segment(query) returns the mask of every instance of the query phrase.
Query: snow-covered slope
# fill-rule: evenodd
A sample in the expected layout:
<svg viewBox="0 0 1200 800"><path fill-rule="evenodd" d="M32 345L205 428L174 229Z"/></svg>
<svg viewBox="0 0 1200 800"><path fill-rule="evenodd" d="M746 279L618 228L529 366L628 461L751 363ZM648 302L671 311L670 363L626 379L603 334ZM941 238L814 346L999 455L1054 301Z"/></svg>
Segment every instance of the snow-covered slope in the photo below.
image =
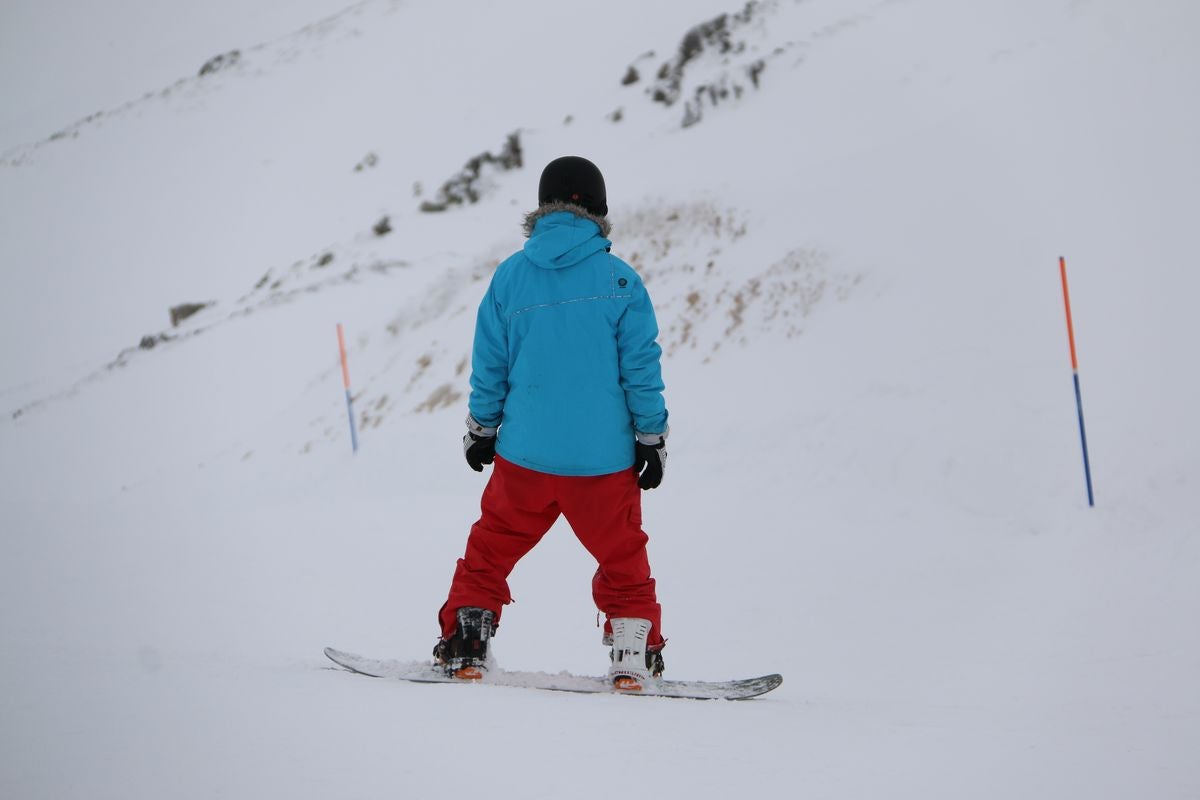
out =
<svg viewBox="0 0 1200 800"><path fill-rule="evenodd" d="M438 796L463 783L498 797L604 796L628 786L668 798L792 793L817 797L1196 797L1200 784L1191 756L1200 737L1198 527L1189 511L1200 469L1192 300L1200 286L1189 228L1200 178L1197 58L1189 38L1200 16L1190 3L880 1L609 3L601 14L538 1L460 6L371 0L340 9L313 2L314 25L246 19L249 41L210 40L217 17L196 26L186 50L226 56L201 75L158 74L96 116L49 125L56 133L0 152L0 642L0 795L7 797ZM644 501L673 677L708 679L780 670L785 686L755 703L715 705L386 684L326 670L324 644L390 657L422 658L483 484L459 451L473 312L493 266L516 247L542 164L567 152L592 157L607 177L616 252L640 268L659 309L673 433L668 479ZM606 666L589 594L590 559L561 525L518 568L496 655L510 668L597 673ZM1068 257L1098 506L1086 508L1057 266ZM346 325L362 448L351 456L333 327ZM29 3L17 18L32 37L50 23ZM185 302L209 305L173 327L167 310ZM479 199L430 212L467 186Z"/></svg>

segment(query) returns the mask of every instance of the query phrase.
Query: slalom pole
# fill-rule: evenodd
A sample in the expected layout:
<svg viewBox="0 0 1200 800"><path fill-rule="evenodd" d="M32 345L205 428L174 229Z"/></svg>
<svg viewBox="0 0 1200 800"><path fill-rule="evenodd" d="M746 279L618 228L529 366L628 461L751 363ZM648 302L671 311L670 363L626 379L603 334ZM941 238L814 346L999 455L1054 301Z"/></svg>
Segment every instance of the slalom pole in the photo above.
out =
<svg viewBox="0 0 1200 800"><path fill-rule="evenodd" d="M1078 366L1065 262L1065 258L1060 256L1060 269L1066 315L1075 393L1082 449L1089 506L1094 507L1094 500L1087 443L1082 406L1080 383L1078 371Z"/></svg>
<svg viewBox="0 0 1200 800"><path fill-rule="evenodd" d="M337 323L337 330L338 341L345 393L352 443L352 452L356 453L358 448L357 434L352 403L351 388L342 323Z"/></svg>

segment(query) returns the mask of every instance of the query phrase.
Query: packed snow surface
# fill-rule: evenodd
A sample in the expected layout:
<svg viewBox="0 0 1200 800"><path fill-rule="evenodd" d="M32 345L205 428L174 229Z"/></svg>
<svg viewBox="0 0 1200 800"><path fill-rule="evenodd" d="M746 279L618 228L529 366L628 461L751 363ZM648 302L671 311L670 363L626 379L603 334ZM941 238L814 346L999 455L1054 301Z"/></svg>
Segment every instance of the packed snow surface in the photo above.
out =
<svg viewBox="0 0 1200 800"><path fill-rule="evenodd" d="M598 11L561 3L219 2L182 6L124 0L103 6L16 0L0 12L0 609L0 798L441 797L465 791L503 798L612 797L998 798L1200 797L1200 526L1193 511L1200 475L1196 220L1200 7L1185 0L831 0L606 4ZM592 158L607 176L615 252L641 271L658 308L672 430L666 481L643 499L672 678L715 680L782 672L784 686L753 702L720 704L374 680L338 670L321 655L325 646L410 662L432 650L439 609L486 479L467 469L460 450L474 312L494 266L519 246L542 164L568 152ZM591 560L562 523L518 566L494 653L505 669L599 675L608 665L590 596ZM1087 506L1058 260L1067 260L1097 506ZM334 326L344 324L361 449L352 455ZM203 308L173 324L168 310L187 303Z"/></svg>

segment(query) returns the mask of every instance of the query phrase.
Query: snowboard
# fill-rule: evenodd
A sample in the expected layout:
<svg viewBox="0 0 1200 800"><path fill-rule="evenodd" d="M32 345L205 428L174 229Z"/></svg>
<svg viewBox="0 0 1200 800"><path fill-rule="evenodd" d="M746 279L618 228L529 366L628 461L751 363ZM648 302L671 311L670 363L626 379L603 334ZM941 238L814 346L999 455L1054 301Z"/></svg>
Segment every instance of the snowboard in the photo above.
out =
<svg viewBox="0 0 1200 800"><path fill-rule="evenodd" d="M618 691L606 677L581 676L563 672L552 674L542 672L512 671L492 667L485 672L481 680L465 680L447 676L439 667L428 661L406 661L373 659L326 647L324 653L331 661L352 672L364 675L420 683L470 683L588 694L613 694L706 700L711 699L742 700L760 696L778 687L782 682L782 675L772 674L754 678L726 681L692 681L653 679L640 691Z"/></svg>

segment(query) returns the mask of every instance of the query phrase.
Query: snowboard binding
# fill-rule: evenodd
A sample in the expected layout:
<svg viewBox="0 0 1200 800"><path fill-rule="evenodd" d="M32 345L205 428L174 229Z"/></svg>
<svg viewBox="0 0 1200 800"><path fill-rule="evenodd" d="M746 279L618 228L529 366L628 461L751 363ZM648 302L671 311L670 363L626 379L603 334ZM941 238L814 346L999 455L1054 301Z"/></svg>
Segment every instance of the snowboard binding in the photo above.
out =
<svg viewBox="0 0 1200 800"><path fill-rule="evenodd" d="M615 690L623 692L641 692L652 681L662 675L664 664L660 649L652 651L648 649L647 642L652 623L648 620L636 618L612 618L610 624L612 629L610 658L611 662L608 677Z"/></svg>
<svg viewBox="0 0 1200 800"><path fill-rule="evenodd" d="M495 615L491 610L473 607L463 607L456 610L457 625L455 634L448 640L440 639L433 651L434 661L451 677L463 680L481 680L487 669L488 645L495 629Z"/></svg>

